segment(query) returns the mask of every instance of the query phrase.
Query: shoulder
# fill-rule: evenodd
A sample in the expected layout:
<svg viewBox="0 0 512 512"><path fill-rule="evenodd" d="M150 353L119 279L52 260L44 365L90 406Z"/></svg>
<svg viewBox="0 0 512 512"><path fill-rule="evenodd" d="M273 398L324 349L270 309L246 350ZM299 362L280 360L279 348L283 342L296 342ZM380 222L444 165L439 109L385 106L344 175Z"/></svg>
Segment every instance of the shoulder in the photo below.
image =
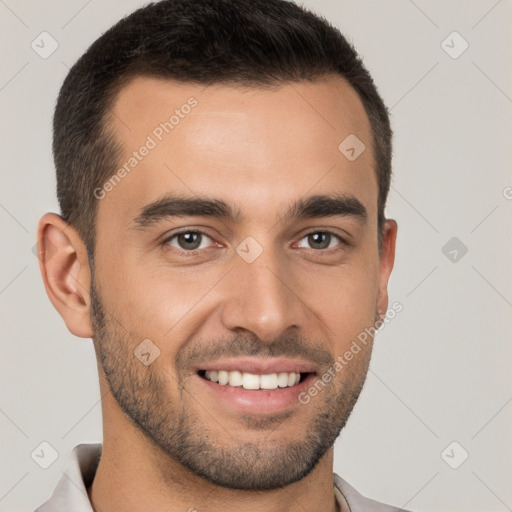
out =
<svg viewBox="0 0 512 512"><path fill-rule="evenodd" d="M63 474L51 496L47 501L37 508L35 512L55 512L63 510L72 510L76 512L94 512L88 498L87 489L93 481L102 451L102 445L98 443L96 444L81 444L74 447L69 457L68 463Z"/></svg>
<svg viewBox="0 0 512 512"><path fill-rule="evenodd" d="M334 485L338 488L345 498L349 507L351 512L408 512L407 510L384 504L365 497L338 475L334 472Z"/></svg>

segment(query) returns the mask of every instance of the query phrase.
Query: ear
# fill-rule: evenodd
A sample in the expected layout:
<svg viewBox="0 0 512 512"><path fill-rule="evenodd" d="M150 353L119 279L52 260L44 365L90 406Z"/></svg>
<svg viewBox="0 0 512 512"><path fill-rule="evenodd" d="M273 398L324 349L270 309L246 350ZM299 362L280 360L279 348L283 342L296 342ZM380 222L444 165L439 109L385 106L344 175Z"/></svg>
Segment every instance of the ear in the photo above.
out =
<svg viewBox="0 0 512 512"><path fill-rule="evenodd" d="M57 215L49 213L44 215L40 220L37 232L39 265L47 294L50 300L63 319L70 332L78 337L91 338L93 334L90 317L90 281L91 277L87 251L84 243L74 228Z"/></svg>
<svg viewBox="0 0 512 512"><path fill-rule="evenodd" d="M397 224L395 220L389 219L385 221L383 232L383 236L379 260L379 283L377 303L378 318L382 318L385 316L388 306L388 281L394 265L397 230Z"/></svg>

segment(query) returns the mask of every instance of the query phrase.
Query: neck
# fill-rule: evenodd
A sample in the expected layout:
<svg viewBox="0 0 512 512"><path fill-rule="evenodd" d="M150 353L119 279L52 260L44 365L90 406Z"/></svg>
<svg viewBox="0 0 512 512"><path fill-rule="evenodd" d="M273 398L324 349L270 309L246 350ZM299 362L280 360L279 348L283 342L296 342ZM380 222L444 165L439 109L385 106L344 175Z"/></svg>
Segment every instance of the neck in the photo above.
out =
<svg viewBox="0 0 512 512"><path fill-rule="evenodd" d="M104 402L104 435L102 453L93 484L88 490L89 498L95 512L137 512L141 510L160 512L221 510L228 512L246 509L256 512L291 512L309 510L322 510L328 512L336 512L337 508L333 487L333 447L329 449L310 474L299 481L280 489L261 491L243 491L224 488L211 483L193 473L171 458L152 442L121 414L115 420L112 415L117 416L107 398Z"/></svg>
<svg viewBox="0 0 512 512"><path fill-rule="evenodd" d="M174 471L175 467L172 463L168 465L169 472L166 479L162 478L161 470L155 468L149 463L142 462L147 454L137 454L138 463L134 464L135 454L131 449L128 456L127 450L113 451L104 444L102 455L94 481L88 492L91 503L95 512L107 511L112 512L134 512L142 510L150 510L158 512L222 510L228 512L244 509L256 512L291 512L309 510L320 510L331 512L337 511L333 488L332 470L325 472L321 466L328 466L324 460L304 479L281 489L269 491L240 491L221 488L195 476L188 478L183 470L178 476ZM319 479L322 474L325 478Z"/></svg>

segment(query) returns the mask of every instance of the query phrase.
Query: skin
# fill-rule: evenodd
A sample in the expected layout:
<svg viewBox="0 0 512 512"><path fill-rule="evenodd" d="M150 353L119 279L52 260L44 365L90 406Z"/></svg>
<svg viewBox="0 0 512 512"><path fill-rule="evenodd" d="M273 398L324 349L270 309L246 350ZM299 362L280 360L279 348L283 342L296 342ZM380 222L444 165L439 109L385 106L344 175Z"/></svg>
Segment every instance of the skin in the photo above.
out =
<svg viewBox="0 0 512 512"><path fill-rule="evenodd" d="M85 247L76 231L55 214L45 214L39 226L41 269L48 296L74 335L93 339L98 360L103 419L103 452L89 496L96 511L238 510L245 508L256 511L336 510L332 481L334 440L350 414L366 376L372 348L371 340L329 384L306 405L297 402L280 413L244 413L207 393L191 362L230 355L287 356L315 363L321 375L350 347L351 342L388 308L387 284L393 266L397 224L387 219L380 254L377 237L377 185L369 120L355 91L342 78L331 76L312 82L289 84L273 90L185 84L139 76L121 90L113 106L112 129L124 152L120 167L163 120L193 96L199 104L107 195L98 202L93 276ZM242 215L238 221L200 216L166 217L142 230L134 222L144 207L168 193L221 199L239 209ZM368 212L365 221L355 215L287 219L282 215L298 198L341 193L357 198ZM163 242L182 228L208 234L193 256L182 254L177 238ZM352 163L338 149L339 143L352 133L365 143L367 149ZM132 353L144 338L151 340L161 352L151 365L145 367ZM253 237L264 250L254 262L246 263L235 250L247 236ZM306 235L328 230L346 241L332 238L328 249L318 249ZM188 448L196 442L211 450L184 462L172 449ZM283 486L271 489L265 475L281 477ZM313 431L325 439L328 446L314 445ZM172 434L189 434L189 444ZM230 484L240 474L239 488ZM290 447L302 446L299 456Z"/></svg>

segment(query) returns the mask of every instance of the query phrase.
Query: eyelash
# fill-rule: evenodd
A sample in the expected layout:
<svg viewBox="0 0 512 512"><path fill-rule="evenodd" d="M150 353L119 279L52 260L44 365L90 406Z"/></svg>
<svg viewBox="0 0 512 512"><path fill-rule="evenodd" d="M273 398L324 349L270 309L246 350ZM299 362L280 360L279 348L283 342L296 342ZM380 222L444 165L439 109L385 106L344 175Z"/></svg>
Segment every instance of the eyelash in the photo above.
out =
<svg viewBox="0 0 512 512"><path fill-rule="evenodd" d="M327 249L309 249L312 251L319 253L324 252L322 253L336 252L349 244L339 235L330 230L319 230L317 229L304 234L299 241L313 234L317 234L319 233L331 235L339 241L339 246ZM204 236L213 240L213 238L203 231L197 230L189 230L180 231L173 234L162 241L162 246L170 245L169 242L174 239L183 234L197 234ZM201 249L185 250L172 246L173 250L177 251L178 255L193 256L211 247Z"/></svg>

